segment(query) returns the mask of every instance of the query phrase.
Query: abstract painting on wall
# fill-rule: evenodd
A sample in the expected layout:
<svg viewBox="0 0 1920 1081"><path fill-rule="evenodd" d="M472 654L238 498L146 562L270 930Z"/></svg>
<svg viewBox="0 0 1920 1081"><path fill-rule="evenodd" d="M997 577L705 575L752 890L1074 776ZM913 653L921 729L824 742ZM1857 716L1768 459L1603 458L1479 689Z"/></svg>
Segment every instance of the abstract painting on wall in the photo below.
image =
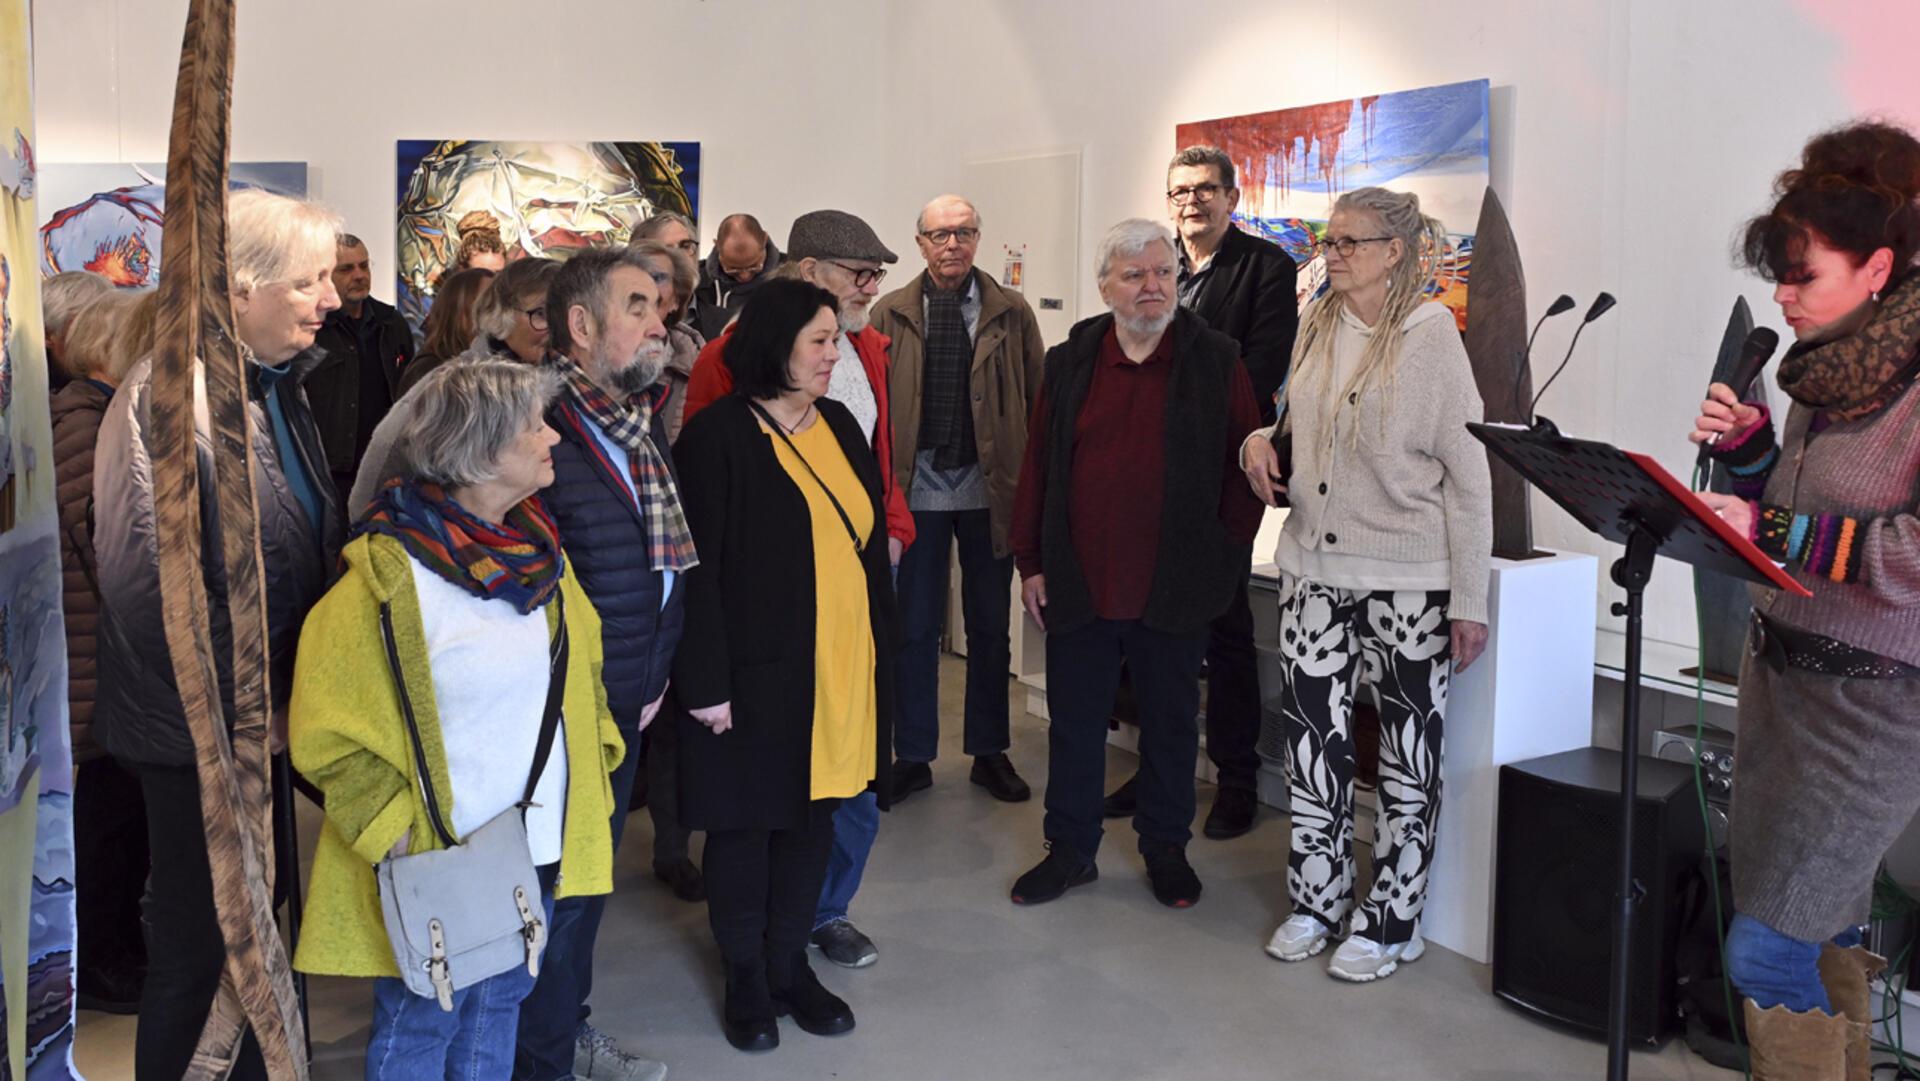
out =
<svg viewBox="0 0 1920 1081"><path fill-rule="evenodd" d="M0 455L4 456L0 486L0 1080L49 1081L71 1078L74 935L71 760L66 697L67 679L54 480L34 212L38 178L34 160L27 0L0 0Z"/></svg>
<svg viewBox="0 0 1920 1081"><path fill-rule="evenodd" d="M453 265L464 239L477 232L497 235L508 261L541 256L564 258L578 248L625 245L636 226L662 209L678 212L697 221L700 150L698 142L530 142L405 140L398 143L397 305L417 329L424 320L442 275Z"/></svg>
<svg viewBox="0 0 1920 1081"><path fill-rule="evenodd" d="M1378 186L1419 195L1423 211L1447 225L1450 246L1430 295L1450 306L1463 331L1477 211L1488 184L1489 82L1481 80L1177 125L1176 147L1210 143L1223 149L1236 163L1241 200L1233 221L1245 231L1280 243L1301 267L1298 301L1302 307L1325 288L1325 267L1314 251L1336 197L1357 187Z"/></svg>
<svg viewBox="0 0 1920 1081"><path fill-rule="evenodd" d="M165 163L122 163L118 164L56 164L42 166L38 199L41 246L40 265L43 275L78 270L100 273L120 288L143 289L158 285L165 204ZM257 187L282 194L306 195L308 166L303 162L234 163L229 173L232 188Z"/></svg>

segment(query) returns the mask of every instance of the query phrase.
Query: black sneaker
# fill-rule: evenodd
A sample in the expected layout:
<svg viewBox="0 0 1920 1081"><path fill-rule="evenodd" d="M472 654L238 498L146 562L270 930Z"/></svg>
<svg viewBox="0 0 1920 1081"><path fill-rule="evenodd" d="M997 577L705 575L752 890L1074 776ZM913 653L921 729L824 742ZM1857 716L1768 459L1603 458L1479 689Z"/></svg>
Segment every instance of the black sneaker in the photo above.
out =
<svg viewBox="0 0 1920 1081"><path fill-rule="evenodd" d="M1106 797L1103 803L1103 815L1107 818L1130 818L1137 812L1138 802L1136 792L1136 778L1130 777L1125 783Z"/></svg>
<svg viewBox="0 0 1920 1081"><path fill-rule="evenodd" d="M1253 791L1239 788L1222 788L1217 791L1216 798L1203 826L1203 833L1208 839L1223 840L1244 835L1252 829L1257 815L1258 802Z"/></svg>
<svg viewBox="0 0 1920 1081"><path fill-rule="evenodd" d="M930 788L933 782L929 763L895 760L891 770L891 801L896 804L902 802L913 792Z"/></svg>
<svg viewBox="0 0 1920 1081"><path fill-rule="evenodd" d="M1031 796L1030 786L1017 774L1005 752L987 755L976 756L970 774L970 782L983 787L997 800L1014 803L1027 801Z"/></svg>
<svg viewBox="0 0 1920 1081"><path fill-rule="evenodd" d="M698 867L688 858L683 857L675 861L653 863L653 875L660 881L668 886L676 898L690 903L705 902L706 896L703 875Z"/></svg>
<svg viewBox="0 0 1920 1081"><path fill-rule="evenodd" d="M1202 884L1188 862L1183 849L1168 845L1155 845L1143 852L1149 881L1155 897L1162 904L1176 908L1189 908L1198 902L1202 889Z"/></svg>
<svg viewBox="0 0 1920 1081"><path fill-rule="evenodd" d="M1098 876L1097 866L1090 860L1083 858L1064 845L1050 841L1046 843L1048 854L1040 863L1017 879L1011 890L1011 899L1015 904L1030 905L1051 901L1063 895L1068 889L1095 881Z"/></svg>
<svg viewBox="0 0 1920 1081"><path fill-rule="evenodd" d="M812 931L809 941L811 945L819 949L828 960L842 967L857 968L870 966L877 961L877 949L872 940L844 918L831 921Z"/></svg>

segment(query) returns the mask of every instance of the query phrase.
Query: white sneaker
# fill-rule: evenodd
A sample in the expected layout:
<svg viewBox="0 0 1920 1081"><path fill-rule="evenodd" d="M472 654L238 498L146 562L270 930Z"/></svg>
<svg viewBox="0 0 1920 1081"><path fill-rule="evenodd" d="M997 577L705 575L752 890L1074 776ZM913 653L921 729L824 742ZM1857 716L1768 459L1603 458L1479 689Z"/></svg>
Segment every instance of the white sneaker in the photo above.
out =
<svg viewBox="0 0 1920 1081"><path fill-rule="evenodd" d="M1410 963L1419 959L1424 953L1424 942L1417 931L1407 943L1384 945L1361 935L1352 935L1337 949L1327 970L1334 977L1354 982L1369 982L1389 976L1403 963Z"/></svg>
<svg viewBox="0 0 1920 1081"><path fill-rule="evenodd" d="M1273 934L1265 949L1268 954L1282 961L1300 961L1314 956L1325 948L1331 933L1328 927L1313 915L1297 914L1288 918Z"/></svg>

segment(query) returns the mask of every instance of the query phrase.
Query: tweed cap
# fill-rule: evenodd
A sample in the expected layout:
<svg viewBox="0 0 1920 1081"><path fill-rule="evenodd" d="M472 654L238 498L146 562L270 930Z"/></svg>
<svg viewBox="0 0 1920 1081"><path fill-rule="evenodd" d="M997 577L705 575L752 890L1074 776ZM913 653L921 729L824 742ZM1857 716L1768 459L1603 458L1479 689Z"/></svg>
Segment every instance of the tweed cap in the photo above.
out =
<svg viewBox="0 0 1920 1081"><path fill-rule="evenodd" d="M796 261L805 258L869 260L890 264L898 261L897 255L885 247L868 223L856 216L839 210L825 209L806 213L795 220L791 228L785 258Z"/></svg>

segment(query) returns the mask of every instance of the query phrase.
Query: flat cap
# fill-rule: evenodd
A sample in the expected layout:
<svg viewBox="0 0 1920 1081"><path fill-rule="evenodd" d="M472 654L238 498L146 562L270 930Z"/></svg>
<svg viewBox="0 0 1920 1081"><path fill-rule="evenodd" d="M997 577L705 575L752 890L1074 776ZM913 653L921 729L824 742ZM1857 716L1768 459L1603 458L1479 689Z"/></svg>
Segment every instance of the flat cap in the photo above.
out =
<svg viewBox="0 0 1920 1081"><path fill-rule="evenodd" d="M897 255L885 247L871 227L862 219L844 211L825 209L806 213L795 220L792 226L785 256L789 261L809 258L868 260L891 264L898 261Z"/></svg>

